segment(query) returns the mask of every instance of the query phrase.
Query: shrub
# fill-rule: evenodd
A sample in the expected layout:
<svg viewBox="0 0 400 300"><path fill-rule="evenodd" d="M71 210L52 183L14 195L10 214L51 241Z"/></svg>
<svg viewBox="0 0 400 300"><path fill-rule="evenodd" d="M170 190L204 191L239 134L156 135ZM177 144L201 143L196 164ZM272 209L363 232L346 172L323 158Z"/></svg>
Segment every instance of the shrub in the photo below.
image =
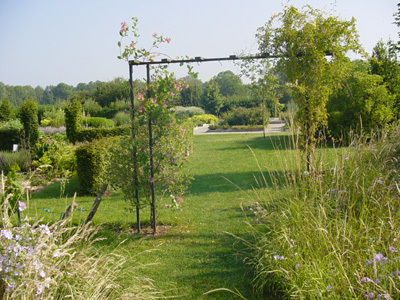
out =
<svg viewBox="0 0 400 300"><path fill-rule="evenodd" d="M4 99L1 101L0 108L0 121L7 121L11 120L14 114L14 108L8 99Z"/></svg>
<svg viewBox="0 0 400 300"><path fill-rule="evenodd" d="M192 119L190 120L202 122L204 124L217 124L218 122L218 118L216 116L209 114L205 114L201 115L196 115L190 118Z"/></svg>
<svg viewBox="0 0 400 300"><path fill-rule="evenodd" d="M3 151L11 151L13 148L13 144L16 144L21 145L21 140L20 138L22 134L22 130L18 129L0 129L0 150Z"/></svg>
<svg viewBox="0 0 400 300"><path fill-rule="evenodd" d="M192 117L196 115L200 115L205 114L205 112L202 108L194 106L186 107L178 106L174 108L176 118L180 120L186 119Z"/></svg>
<svg viewBox="0 0 400 300"><path fill-rule="evenodd" d="M44 127L48 126L55 127L60 127L65 125L65 115L63 109L59 108L53 108L49 110L45 110L43 113L42 119L40 123L40 125Z"/></svg>
<svg viewBox="0 0 400 300"><path fill-rule="evenodd" d="M77 141L82 142L88 141L92 141L96 139L100 139L104 137L120 136L125 135L130 135L131 131L130 127L126 127L120 126L121 127L107 128L95 128L81 129L77 134Z"/></svg>
<svg viewBox="0 0 400 300"><path fill-rule="evenodd" d="M4 170L3 171L6 176L10 170L12 166L17 165L20 169L20 170L24 172L28 172L30 170L31 162L31 157L29 151L23 150L16 152L10 152L4 151L0 152L0 170Z"/></svg>
<svg viewBox="0 0 400 300"><path fill-rule="evenodd" d="M114 122L110 119L99 117L86 117L81 119L81 123L84 127L101 128L107 128L114 127Z"/></svg>
<svg viewBox="0 0 400 300"><path fill-rule="evenodd" d="M128 110L124 110L116 113L113 119L115 123L116 126L129 125L131 121L131 118Z"/></svg>
<svg viewBox="0 0 400 300"><path fill-rule="evenodd" d="M74 146L68 145L64 135L57 134L52 136L42 136L33 149L34 159L31 166L35 167L48 166L39 169L35 174L39 174L47 180L51 180L57 177L70 178L76 169L76 163L74 153Z"/></svg>
<svg viewBox="0 0 400 300"><path fill-rule="evenodd" d="M249 108L237 107L227 112L222 114L222 119L223 117L225 123L231 126L236 125L263 125L262 109L261 107L253 108ZM265 121L266 125L269 117L269 113L267 110L265 113Z"/></svg>
<svg viewBox="0 0 400 300"><path fill-rule="evenodd" d="M32 99L28 99L21 105L19 115L20 119L23 126L25 142L28 144L26 145L34 146L39 137L38 110L37 103Z"/></svg>
<svg viewBox="0 0 400 300"><path fill-rule="evenodd" d="M73 99L71 103L64 108L65 116L66 130L66 134L68 139L71 143L75 143L78 139L78 133L81 127L80 124L81 109L82 110L81 104L79 100L75 98L76 99Z"/></svg>
<svg viewBox="0 0 400 300"><path fill-rule="evenodd" d="M116 143L116 138L111 139L109 138L103 138L105 139L94 140L79 146L75 151L77 166L77 170L79 190L80 194L88 194L97 192L104 179L109 160L109 148Z"/></svg>

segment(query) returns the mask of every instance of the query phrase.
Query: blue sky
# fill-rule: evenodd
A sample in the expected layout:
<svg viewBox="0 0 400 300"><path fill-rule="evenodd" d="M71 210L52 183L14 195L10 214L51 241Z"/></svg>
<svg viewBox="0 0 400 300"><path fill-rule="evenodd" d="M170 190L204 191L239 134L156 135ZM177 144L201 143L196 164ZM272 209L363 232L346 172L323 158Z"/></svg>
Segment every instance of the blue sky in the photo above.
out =
<svg viewBox="0 0 400 300"><path fill-rule="evenodd" d="M270 0L190 0L184 1L170 0L0 0L0 81L8 85L22 85L41 86L54 85L63 82L74 86L79 83L99 80L106 81L119 77L128 78L128 67L126 62L117 60L120 23L129 20L134 16L139 19L140 44L145 47L151 44L153 32L172 38L171 43L162 47L161 51L172 57L184 55L210 57L224 57L244 51L256 53L257 49L256 41L254 36L258 27L262 26L274 13L280 12L286 3L299 7L308 4L315 8L331 12L345 19L356 18L361 42L369 54L380 39L386 41L390 38L397 41L399 29L393 24L397 0L294 0L290 1ZM204 81L227 69L237 70L230 62L211 63L195 64L195 70L199 72L199 77ZM175 66L171 69L179 77L184 76L186 69ZM135 78L144 78L144 71L135 67Z"/></svg>

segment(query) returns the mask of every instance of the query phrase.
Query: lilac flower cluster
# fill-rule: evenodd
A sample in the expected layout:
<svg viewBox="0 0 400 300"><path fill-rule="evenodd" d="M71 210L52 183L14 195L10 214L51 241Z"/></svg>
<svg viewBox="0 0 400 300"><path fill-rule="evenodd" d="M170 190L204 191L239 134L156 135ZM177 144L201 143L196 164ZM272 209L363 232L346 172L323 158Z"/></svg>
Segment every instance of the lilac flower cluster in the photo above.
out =
<svg viewBox="0 0 400 300"><path fill-rule="evenodd" d="M51 275L54 270L54 260L58 257L62 256L56 245L56 241L47 225L41 225L35 228L30 225L25 219L24 222L20 227L12 227L10 223L6 222L4 229L0 230L0 280L4 282L6 293L10 293L24 277L38 278L35 280L36 296L41 295L46 288L49 288L52 281Z"/></svg>
<svg viewBox="0 0 400 300"><path fill-rule="evenodd" d="M250 207L249 210L250 211L256 216L255 222L258 223L261 221L262 222L266 220L266 212L265 208L262 207L258 201L254 202L254 207Z"/></svg>
<svg viewBox="0 0 400 300"><path fill-rule="evenodd" d="M44 135L48 135L61 134L65 134L66 132L66 128L65 126L62 126L58 127L39 127L39 129Z"/></svg>

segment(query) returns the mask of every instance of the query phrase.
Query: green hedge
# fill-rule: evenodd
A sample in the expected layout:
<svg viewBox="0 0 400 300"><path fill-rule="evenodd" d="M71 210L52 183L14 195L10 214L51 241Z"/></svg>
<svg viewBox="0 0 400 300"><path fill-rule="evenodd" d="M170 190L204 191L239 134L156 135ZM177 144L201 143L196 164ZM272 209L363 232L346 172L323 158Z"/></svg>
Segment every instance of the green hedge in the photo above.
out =
<svg viewBox="0 0 400 300"><path fill-rule="evenodd" d="M21 144L20 139L22 132L22 130L13 128L11 129L0 129L0 150L3 151L12 151L13 144Z"/></svg>
<svg viewBox="0 0 400 300"><path fill-rule="evenodd" d="M80 194L93 194L97 192L102 182L109 158L109 148L115 143L114 138L104 138L106 139L95 140L81 145L75 150L75 154L77 163L78 189Z"/></svg>
<svg viewBox="0 0 400 300"><path fill-rule="evenodd" d="M86 117L81 120L81 124L84 126L86 126L96 128L105 128L114 127L114 122L110 119L105 118L101 117Z"/></svg>
<svg viewBox="0 0 400 300"><path fill-rule="evenodd" d="M98 128L82 129L78 132L76 133L77 137L77 141L81 142L97 140L106 137L129 135L131 134L131 130L130 127L116 127L112 128Z"/></svg>

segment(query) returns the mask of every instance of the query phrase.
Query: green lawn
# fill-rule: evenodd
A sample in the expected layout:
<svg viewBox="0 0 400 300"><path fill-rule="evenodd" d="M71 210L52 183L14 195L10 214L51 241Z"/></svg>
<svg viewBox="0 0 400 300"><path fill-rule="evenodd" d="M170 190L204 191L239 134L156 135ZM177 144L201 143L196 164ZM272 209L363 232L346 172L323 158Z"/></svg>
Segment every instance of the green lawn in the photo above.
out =
<svg viewBox="0 0 400 300"><path fill-rule="evenodd" d="M138 269L136 274L152 278L156 287L164 291L167 296L183 295L182 299L236 299L234 295L223 291L202 295L208 291L219 288L237 290L248 299L258 299L252 292L252 272L244 261L246 248L232 234L246 239L250 238L246 221L250 216L248 208L253 202L252 191L262 177L260 170L266 174L270 171L282 172L295 152L290 150L282 150L289 141L289 135L273 135L264 140L261 134L218 134L194 136L194 153L186 169L194 178L190 187L185 196L182 211L164 208L169 199L159 200L158 211L158 223L170 226L165 234L155 236L147 235L138 235L133 232L135 215L129 212L130 208L122 198L122 193L115 192L104 198L93 221L96 224L105 224L99 234L108 239L97 244L104 251L112 251L118 246L120 252L130 256L130 261L135 264L153 264ZM57 183L32 196L28 214L43 217L45 222L59 219L60 215L71 200L76 186L76 179L72 179L66 186L64 194L60 195L60 184ZM77 197L78 207L87 211L75 211L75 222L84 221L95 197ZM149 211L145 208L142 215L143 221L148 220ZM329 148L324 155L332 155ZM53 213L44 212L43 209L50 209Z"/></svg>

